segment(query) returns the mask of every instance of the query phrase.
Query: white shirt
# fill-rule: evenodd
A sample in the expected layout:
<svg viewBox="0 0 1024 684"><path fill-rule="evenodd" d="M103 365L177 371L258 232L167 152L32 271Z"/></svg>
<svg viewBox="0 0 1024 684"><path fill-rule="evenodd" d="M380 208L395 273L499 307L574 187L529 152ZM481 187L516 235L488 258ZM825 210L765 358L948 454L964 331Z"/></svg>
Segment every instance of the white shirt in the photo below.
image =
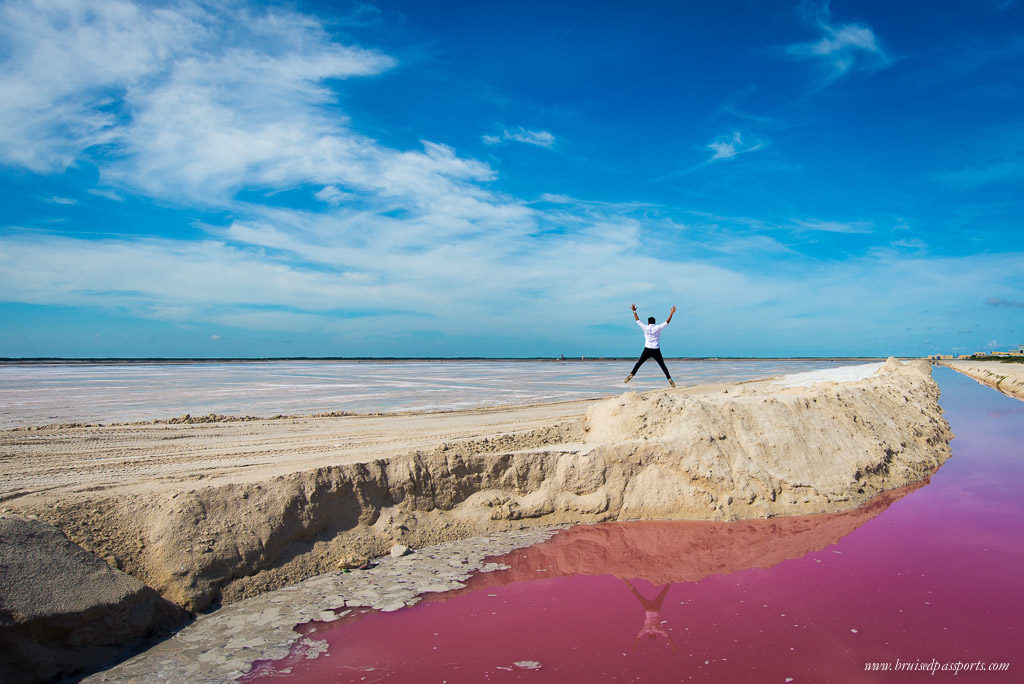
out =
<svg viewBox="0 0 1024 684"><path fill-rule="evenodd" d="M637 320L636 323L643 331L645 340L645 347L655 349L660 348L660 338L662 331L668 324L666 321L660 324L648 324Z"/></svg>

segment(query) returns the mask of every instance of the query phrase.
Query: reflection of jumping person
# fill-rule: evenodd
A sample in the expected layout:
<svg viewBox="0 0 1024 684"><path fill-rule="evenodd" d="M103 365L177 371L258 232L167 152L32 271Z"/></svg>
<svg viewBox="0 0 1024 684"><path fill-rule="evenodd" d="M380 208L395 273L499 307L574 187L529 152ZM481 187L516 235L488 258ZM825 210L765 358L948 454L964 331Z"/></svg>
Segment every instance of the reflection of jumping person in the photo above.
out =
<svg viewBox="0 0 1024 684"><path fill-rule="evenodd" d="M629 581L625 580L634 596L640 601L645 613L644 623L633 644L634 651L641 637L646 636L651 640L655 639L658 635L664 636L674 651L676 647L670 634L661 627L661 607L671 585L666 583L654 600L644 598Z"/></svg>
<svg viewBox="0 0 1024 684"><path fill-rule="evenodd" d="M648 324L641 323L636 310L636 305L632 303L631 308L637 325L643 330L645 341L645 347L639 359L624 382L628 383L647 359L652 358L656 360L672 387L676 387L665 364L660 349L660 338L662 330L669 324L676 310L675 305L671 309L669 315L665 322L657 325L654 317L648 317Z"/></svg>

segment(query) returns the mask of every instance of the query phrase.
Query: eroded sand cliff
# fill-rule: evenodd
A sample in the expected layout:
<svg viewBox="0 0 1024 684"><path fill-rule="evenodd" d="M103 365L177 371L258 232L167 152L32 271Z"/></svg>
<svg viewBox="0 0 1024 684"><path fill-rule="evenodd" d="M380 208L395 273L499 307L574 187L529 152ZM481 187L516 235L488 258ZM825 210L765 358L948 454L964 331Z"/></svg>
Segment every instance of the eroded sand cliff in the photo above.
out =
<svg viewBox="0 0 1024 684"><path fill-rule="evenodd" d="M487 532L536 525L646 518L716 520L809 514L853 509L879 493L922 479L949 457L950 430L937 403L938 391L926 362L899 364L893 359L874 376L855 382L782 387L770 383L634 394L590 404L585 416L558 415L509 434L465 438L400 454L290 472L279 463L272 466L275 475L209 485L180 477L140 490L121 485L94 492L81 491L54 506L55 492L8 499L8 504L36 514L66 531L72 539L158 590L164 597L196 612L335 569L341 558L382 555L396 541L416 547Z"/></svg>

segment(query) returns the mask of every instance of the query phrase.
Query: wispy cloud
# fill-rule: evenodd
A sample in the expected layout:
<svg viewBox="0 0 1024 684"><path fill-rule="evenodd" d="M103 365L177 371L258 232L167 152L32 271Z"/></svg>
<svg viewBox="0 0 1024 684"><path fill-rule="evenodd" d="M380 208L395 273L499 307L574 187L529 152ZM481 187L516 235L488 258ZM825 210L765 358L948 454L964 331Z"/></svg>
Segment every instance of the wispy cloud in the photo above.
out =
<svg viewBox="0 0 1024 684"><path fill-rule="evenodd" d="M821 32L820 38L808 42L793 44L786 47L786 52L796 58L813 60L826 65L829 71L829 80L833 80L857 69L877 70L889 66L891 59L872 29L864 23L838 23L832 19L829 7L825 4L812 13L810 19Z"/></svg>
<svg viewBox="0 0 1024 684"><path fill-rule="evenodd" d="M1016 126L998 126L978 134L966 144L962 143L945 155L952 163L960 162L962 166L932 171L926 177L954 190L972 190L985 186L1000 184L1018 186L1024 177L1024 161L1020 161L1024 153L1024 133Z"/></svg>
<svg viewBox="0 0 1024 684"><path fill-rule="evenodd" d="M124 198L119 194L112 190L101 188L92 188L87 191L90 194L119 202L123 202Z"/></svg>
<svg viewBox="0 0 1024 684"><path fill-rule="evenodd" d="M713 152L712 156L706 161L711 162L732 159L739 155L755 151L764 147L764 142L759 140L754 141L744 140L742 133L734 130L731 134L720 136L706 146Z"/></svg>
<svg viewBox="0 0 1024 684"><path fill-rule="evenodd" d="M555 144L556 140L555 136L547 131L542 131L529 130L520 127L515 129L506 129L499 134L486 134L482 136L483 142L488 145L498 145L510 142L518 142L541 147L551 147Z"/></svg>
<svg viewBox="0 0 1024 684"><path fill-rule="evenodd" d="M845 222L815 219L796 219L792 223L795 229L801 231L813 231L834 233L857 234L867 234L873 232L873 223L869 221L863 221Z"/></svg>
<svg viewBox="0 0 1024 684"><path fill-rule="evenodd" d="M930 174L929 178L956 189L973 189L995 183L1001 183L1018 182L1024 178L1024 162L1013 160L1004 160L981 164L953 170L937 171Z"/></svg>
<svg viewBox="0 0 1024 684"><path fill-rule="evenodd" d="M989 297L985 302L986 306L1001 308L1024 308L1024 301L1019 300L994 297Z"/></svg>

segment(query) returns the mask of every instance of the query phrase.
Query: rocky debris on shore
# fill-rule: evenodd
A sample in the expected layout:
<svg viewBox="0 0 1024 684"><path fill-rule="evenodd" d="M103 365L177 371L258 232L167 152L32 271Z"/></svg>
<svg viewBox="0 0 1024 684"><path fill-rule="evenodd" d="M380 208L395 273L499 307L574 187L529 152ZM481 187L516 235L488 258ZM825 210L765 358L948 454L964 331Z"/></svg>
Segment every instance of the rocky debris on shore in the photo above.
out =
<svg viewBox="0 0 1024 684"><path fill-rule="evenodd" d="M84 680L88 684L157 681L215 684L231 681L247 673L254 661L283 659L298 641L307 657L316 657L326 649L326 643L297 633L295 626L312 621L329 622L353 616L354 612L372 609L389 612L417 603L422 595L462 588L472 573L502 570L508 566L485 562L485 558L542 542L556 532L555 528L533 528L442 543L398 558L389 555L374 561L378 564L366 571L335 572L314 577L297 584L221 608L216 612L201 616L189 627L138 656Z"/></svg>
<svg viewBox="0 0 1024 684"><path fill-rule="evenodd" d="M73 543L60 530L37 519L4 513L0 518L0 682L38 682L97 669L121 658L146 641L171 632L186 622L185 612L133 577L112 568L104 561Z"/></svg>

